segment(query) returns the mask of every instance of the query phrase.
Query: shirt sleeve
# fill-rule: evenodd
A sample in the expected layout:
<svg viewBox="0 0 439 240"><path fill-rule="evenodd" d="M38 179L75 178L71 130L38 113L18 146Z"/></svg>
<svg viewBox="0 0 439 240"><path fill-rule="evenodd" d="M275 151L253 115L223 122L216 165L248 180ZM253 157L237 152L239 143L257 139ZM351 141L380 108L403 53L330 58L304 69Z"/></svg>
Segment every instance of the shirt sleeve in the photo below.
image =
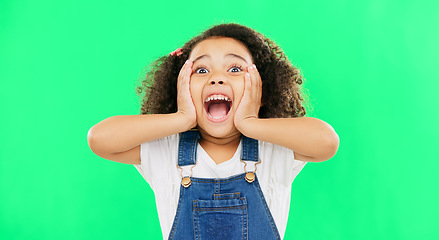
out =
<svg viewBox="0 0 439 240"><path fill-rule="evenodd" d="M267 163L264 167L269 168L264 171L267 176L271 176L271 178L275 178L277 182L288 185L292 183L295 178L303 168L307 162L299 161L294 158L294 152L287 148L281 146L266 142L260 142L260 151L262 159L261 160Z"/></svg>
<svg viewBox="0 0 439 240"><path fill-rule="evenodd" d="M148 183L153 190L156 188L157 184L163 181L169 181L176 168L177 158L177 146L179 134L175 134L170 136L147 142L141 144L140 153L141 165L134 165L139 172Z"/></svg>
<svg viewBox="0 0 439 240"><path fill-rule="evenodd" d="M292 161L291 172L290 176L289 177L290 182L292 183L295 178L300 172L303 168L305 166L306 162L298 160L297 161L294 157L294 153L292 150L288 149L286 149L290 151L290 153L287 153L287 157L289 154L291 157L290 161Z"/></svg>

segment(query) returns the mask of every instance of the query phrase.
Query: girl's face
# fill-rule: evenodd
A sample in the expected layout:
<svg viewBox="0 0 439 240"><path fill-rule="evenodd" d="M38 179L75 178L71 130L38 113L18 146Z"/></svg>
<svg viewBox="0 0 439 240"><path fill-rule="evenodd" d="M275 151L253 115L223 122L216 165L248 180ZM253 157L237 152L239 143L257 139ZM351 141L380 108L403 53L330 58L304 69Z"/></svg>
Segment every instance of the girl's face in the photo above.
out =
<svg viewBox="0 0 439 240"><path fill-rule="evenodd" d="M234 114L241 100L244 90L244 75L247 71L247 67L253 64L252 57L249 51L244 44L232 38L220 37L215 37L204 40L198 43L193 49L189 57L193 64L190 86L190 90L197 114L197 122L201 132L205 132L209 135L215 138L225 138L240 134L234 125Z"/></svg>

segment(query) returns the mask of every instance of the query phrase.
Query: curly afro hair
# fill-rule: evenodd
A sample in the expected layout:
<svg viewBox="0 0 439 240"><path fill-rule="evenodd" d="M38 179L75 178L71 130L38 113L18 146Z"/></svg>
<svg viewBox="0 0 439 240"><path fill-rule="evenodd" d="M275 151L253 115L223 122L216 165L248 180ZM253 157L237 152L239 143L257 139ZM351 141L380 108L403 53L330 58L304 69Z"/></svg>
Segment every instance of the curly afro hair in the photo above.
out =
<svg viewBox="0 0 439 240"><path fill-rule="evenodd" d="M274 42L261 34L245 26L233 23L214 26L187 42L182 48L182 55L164 56L155 61L151 66L141 83L137 88L137 92L142 97L141 108L141 114L162 114L173 113L177 111L177 80L180 70L189 56L195 45L204 40L213 37L227 37L232 38L241 42L245 45L253 57L254 63L257 67L262 80L262 105L259 112L259 118L283 118L300 117L305 116L306 110L302 104L303 100L300 86L303 82L303 78L298 68L292 66L283 52Z"/></svg>

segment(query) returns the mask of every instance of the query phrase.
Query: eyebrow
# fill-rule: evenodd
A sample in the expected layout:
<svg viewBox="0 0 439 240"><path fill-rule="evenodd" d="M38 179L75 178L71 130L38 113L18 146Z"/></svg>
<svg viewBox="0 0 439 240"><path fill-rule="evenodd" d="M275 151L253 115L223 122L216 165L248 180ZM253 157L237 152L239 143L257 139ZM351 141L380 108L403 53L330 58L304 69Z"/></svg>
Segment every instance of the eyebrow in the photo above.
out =
<svg viewBox="0 0 439 240"><path fill-rule="evenodd" d="M194 63L199 60L206 57L210 58L210 56L206 55L202 55L198 57L192 61Z"/></svg>
<svg viewBox="0 0 439 240"><path fill-rule="evenodd" d="M231 54L227 54L226 57L231 56L236 57L241 59L245 62L247 63L247 61L242 57L236 54L230 53Z"/></svg>
<svg viewBox="0 0 439 240"><path fill-rule="evenodd" d="M245 62L247 63L247 61L242 57L238 55L233 53L230 53L225 56L226 57L234 57L239 58ZM208 55L204 54L205 55L202 55L194 59L193 62L194 63L199 60L206 57L208 58L212 58Z"/></svg>

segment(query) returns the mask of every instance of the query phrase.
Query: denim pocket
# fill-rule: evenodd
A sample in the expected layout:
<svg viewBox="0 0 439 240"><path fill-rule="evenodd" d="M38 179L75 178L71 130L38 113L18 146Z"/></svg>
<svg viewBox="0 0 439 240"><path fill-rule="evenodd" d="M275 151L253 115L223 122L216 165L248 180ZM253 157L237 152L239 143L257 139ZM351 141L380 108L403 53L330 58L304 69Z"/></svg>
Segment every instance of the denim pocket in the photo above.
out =
<svg viewBox="0 0 439 240"><path fill-rule="evenodd" d="M218 200L233 199L239 199L240 197L240 192L236 192L234 193L230 193L218 194L214 194L214 200Z"/></svg>
<svg viewBox="0 0 439 240"><path fill-rule="evenodd" d="M211 200L195 200L193 203L194 229L195 239L202 240L215 240L219 239L238 240L247 240L248 233L247 204L245 197L237 199Z"/></svg>

